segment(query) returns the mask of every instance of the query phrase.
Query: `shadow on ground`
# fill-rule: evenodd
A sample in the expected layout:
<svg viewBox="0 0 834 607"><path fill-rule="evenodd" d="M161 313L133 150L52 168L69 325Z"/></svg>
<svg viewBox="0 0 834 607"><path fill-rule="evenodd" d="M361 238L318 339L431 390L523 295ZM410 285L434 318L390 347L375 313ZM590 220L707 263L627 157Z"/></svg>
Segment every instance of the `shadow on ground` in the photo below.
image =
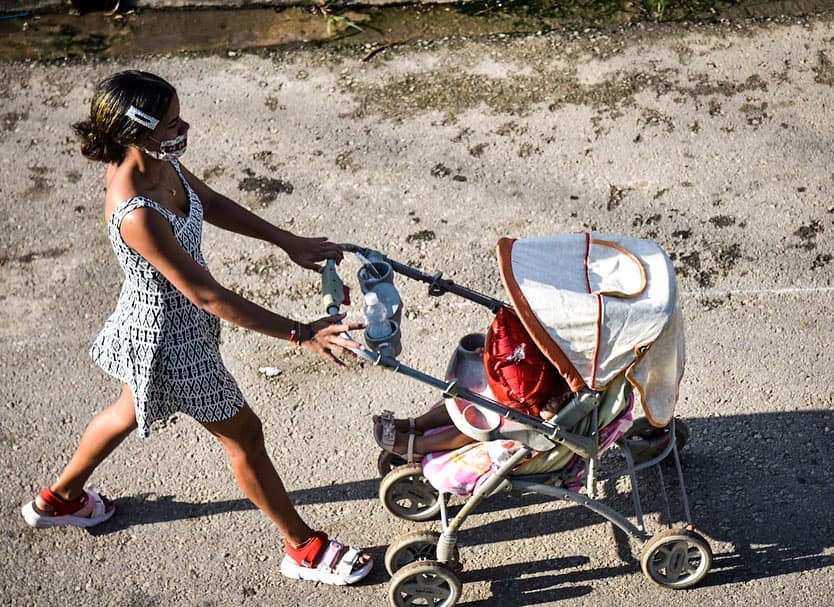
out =
<svg viewBox="0 0 834 607"><path fill-rule="evenodd" d="M688 419L692 438L683 452L683 463L694 519L700 532L730 550L716 548L712 571L701 585L718 586L834 566L834 555L825 553L834 545L834 519L829 512L834 472L827 461L834 432L834 412L820 410ZM492 600L512 597L515 605L530 605L588 594L592 580L637 572L639 554L622 534L600 530L600 541L610 541L623 564L616 567L587 569L587 556L548 554L540 561L463 572L462 581L490 580ZM603 519L582 507L560 504L551 511L520 514L462 530L459 537L462 552L490 550L490 544L527 538L539 538L603 523ZM255 509L246 499L193 504L168 496L139 495L118 500L120 516L90 531L95 534L107 534L134 526ZM290 494L296 505L376 499L379 479L368 479L337 485L296 491ZM545 496L500 494L483 504L482 512L518 511L521 507L547 502ZM658 477L647 470L640 479L646 513L663 513L665 509ZM627 514L633 513L629 495L619 493L606 503ZM669 484L672 520L681 518L675 486ZM403 533L419 529L420 525L403 521ZM380 561L383 547L370 549ZM558 552L559 542L542 542ZM666 484L673 478L670 467L666 467Z"/></svg>

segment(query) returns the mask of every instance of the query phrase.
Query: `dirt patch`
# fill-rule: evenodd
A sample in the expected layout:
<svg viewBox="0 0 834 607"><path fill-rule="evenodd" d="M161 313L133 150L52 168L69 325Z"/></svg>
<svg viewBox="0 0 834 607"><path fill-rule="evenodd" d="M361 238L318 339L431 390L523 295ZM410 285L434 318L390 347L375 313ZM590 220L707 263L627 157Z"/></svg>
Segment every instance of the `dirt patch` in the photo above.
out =
<svg viewBox="0 0 834 607"><path fill-rule="evenodd" d="M358 171L362 168L360 164L353 159L352 151L346 151L338 154L335 160L336 166L342 170L347 172L354 173Z"/></svg>
<svg viewBox="0 0 834 607"><path fill-rule="evenodd" d="M225 168L219 165L216 165L207 167L203 171L203 179L207 181L221 177L225 174Z"/></svg>
<svg viewBox="0 0 834 607"><path fill-rule="evenodd" d="M249 170L250 175L239 182L238 187L239 191L255 193L258 202L264 207L277 198L279 194L292 194L294 188L291 183L279 179L256 176Z"/></svg>
<svg viewBox="0 0 834 607"><path fill-rule="evenodd" d="M50 259L57 258L65 254L70 249L64 248L51 248L40 251L36 251L20 254L8 249L4 250L0 250L0 267L9 263L14 262L25 264L31 263L39 259Z"/></svg>
<svg viewBox="0 0 834 607"><path fill-rule="evenodd" d="M720 307L729 301L729 297L725 298L721 297L706 297L699 300L700 306L706 310L711 311L716 309Z"/></svg>
<svg viewBox="0 0 834 607"><path fill-rule="evenodd" d="M718 267L724 277L726 277L742 257L741 248L740 244L736 243L721 248L717 254L717 258Z"/></svg>
<svg viewBox="0 0 834 607"><path fill-rule="evenodd" d="M813 220L810 224L801 226L792 234L799 238L801 242L796 247L809 251L816 248L816 237L824 231L823 223L817 220Z"/></svg>
<svg viewBox="0 0 834 607"><path fill-rule="evenodd" d="M615 185L611 184L609 188L609 194L606 206L607 211L611 211L620 206L630 188L622 188Z"/></svg>
<svg viewBox="0 0 834 607"><path fill-rule="evenodd" d="M437 163L430 171L431 176L439 178L443 178L451 175L452 171L447 167L441 163Z"/></svg>
<svg viewBox="0 0 834 607"><path fill-rule="evenodd" d="M406 243L423 242L428 242L432 241L436 239L436 235L434 231L430 230L423 230L410 234L406 238Z"/></svg>
<svg viewBox="0 0 834 607"><path fill-rule="evenodd" d="M831 254L825 253L827 254L818 254L812 264L810 269L815 270L827 266L834 258Z"/></svg>
<svg viewBox="0 0 834 607"><path fill-rule="evenodd" d="M709 222L716 227L723 228L731 226L736 223L736 218L730 216L722 215L710 217Z"/></svg>
<svg viewBox="0 0 834 607"><path fill-rule="evenodd" d="M44 198L53 188L51 181L46 177L52 173L52 170L46 167L36 165L29 167L31 186L24 191L24 197L28 200L35 200Z"/></svg>
<svg viewBox="0 0 834 607"><path fill-rule="evenodd" d="M21 113L13 112L9 112L0 116L0 127L3 131L10 132L14 131L18 123L28 119L28 112Z"/></svg>
<svg viewBox="0 0 834 607"><path fill-rule="evenodd" d="M834 64L824 51L820 50L818 53L818 65L812 68L815 73L815 82L830 86L834 86Z"/></svg>
<svg viewBox="0 0 834 607"><path fill-rule="evenodd" d="M271 254L266 256L253 259L246 257L242 258L243 268L243 274L247 276L256 276L265 279L273 279L281 275L283 271L287 270L289 266L289 262L278 260L280 259Z"/></svg>
<svg viewBox="0 0 834 607"><path fill-rule="evenodd" d="M253 159L264 165L264 167L271 171L277 171L283 163L275 160L275 155L272 150L263 150L253 154Z"/></svg>

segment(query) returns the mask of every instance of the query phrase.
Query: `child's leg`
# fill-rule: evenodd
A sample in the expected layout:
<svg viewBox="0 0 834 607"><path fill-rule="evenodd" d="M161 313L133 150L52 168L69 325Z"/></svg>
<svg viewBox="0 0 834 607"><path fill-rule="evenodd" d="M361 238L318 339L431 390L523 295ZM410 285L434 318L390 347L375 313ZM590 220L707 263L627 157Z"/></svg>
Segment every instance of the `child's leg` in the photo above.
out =
<svg viewBox="0 0 834 607"><path fill-rule="evenodd" d="M395 432L393 446L387 445L376 435L377 441L381 447L397 455L407 459L412 454L417 460L428 453L453 450L475 441L452 425L442 431L416 436L407 432ZM409 444L413 440L413 451L409 455Z"/></svg>
<svg viewBox="0 0 834 607"><path fill-rule="evenodd" d="M452 425L453 423L444 404L430 408L427 412L416 418L416 429L423 431L435 428Z"/></svg>
<svg viewBox="0 0 834 607"><path fill-rule="evenodd" d="M83 494L85 485L95 469L136 427L136 422L133 399L129 388L125 384L118 399L105 409L100 412L90 421L81 438L77 449L58 480L49 488L58 496L68 501L78 498ZM35 503L36 507L43 512L52 512L53 508L37 496ZM109 512L114 506L109 503L106 508Z"/></svg>
<svg viewBox="0 0 834 607"><path fill-rule="evenodd" d="M421 436L415 438L414 447L415 452L423 454L441 451L453 450L475 441L454 426L452 426L439 432ZM446 412L445 407L442 407L444 413ZM447 421L450 425L451 420Z"/></svg>
<svg viewBox="0 0 834 607"><path fill-rule="evenodd" d="M414 429L423 432L435 428L452 425L452 423L445 406L441 404L430 409L426 413L414 418ZM410 422L408 418L398 418L394 420L395 428L397 432L410 432ZM375 423L381 423L377 419Z"/></svg>

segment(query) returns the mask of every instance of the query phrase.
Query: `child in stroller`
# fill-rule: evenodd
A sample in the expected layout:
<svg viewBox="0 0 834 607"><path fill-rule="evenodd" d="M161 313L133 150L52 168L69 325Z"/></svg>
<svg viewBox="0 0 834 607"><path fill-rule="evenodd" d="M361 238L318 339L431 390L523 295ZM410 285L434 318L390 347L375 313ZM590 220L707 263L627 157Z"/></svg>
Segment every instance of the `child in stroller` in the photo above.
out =
<svg viewBox="0 0 834 607"><path fill-rule="evenodd" d="M504 307L497 312L482 345L474 341L471 345L474 360L481 359L485 370L489 389L496 400L517 410L546 420L551 419L572 396L572 392L564 380L537 348L512 309ZM394 419L392 411L385 410L382 415L373 417L375 440L382 449L411 463L422 459L425 454L457 449L475 440L459 430L441 401L418 417ZM484 392L487 386L481 386L480 392Z"/></svg>

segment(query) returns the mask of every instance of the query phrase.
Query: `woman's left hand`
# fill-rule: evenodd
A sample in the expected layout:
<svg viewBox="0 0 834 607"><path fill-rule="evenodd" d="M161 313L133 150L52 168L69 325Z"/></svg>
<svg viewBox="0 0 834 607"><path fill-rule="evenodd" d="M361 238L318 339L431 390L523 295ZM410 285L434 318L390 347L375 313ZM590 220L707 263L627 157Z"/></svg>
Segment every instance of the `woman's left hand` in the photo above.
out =
<svg viewBox="0 0 834 607"><path fill-rule="evenodd" d="M348 338L344 334L348 331L365 328L363 323L342 323L347 313L328 316L303 326L309 331L308 335L300 335L300 345L309 351L324 357L337 366L346 366L338 357L346 353L353 355L350 349L363 349L362 345Z"/></svg>
<svg viewBox="0 0 834 607"><path fill-rule="evenodd" d="M340 245L330 241L325 237L302 237L293 235L284 248L291 260L302 267L316 271L320 273L323 267L317 263L329 259L335 259L338 263L343 257L343 253Z"/></svg>

